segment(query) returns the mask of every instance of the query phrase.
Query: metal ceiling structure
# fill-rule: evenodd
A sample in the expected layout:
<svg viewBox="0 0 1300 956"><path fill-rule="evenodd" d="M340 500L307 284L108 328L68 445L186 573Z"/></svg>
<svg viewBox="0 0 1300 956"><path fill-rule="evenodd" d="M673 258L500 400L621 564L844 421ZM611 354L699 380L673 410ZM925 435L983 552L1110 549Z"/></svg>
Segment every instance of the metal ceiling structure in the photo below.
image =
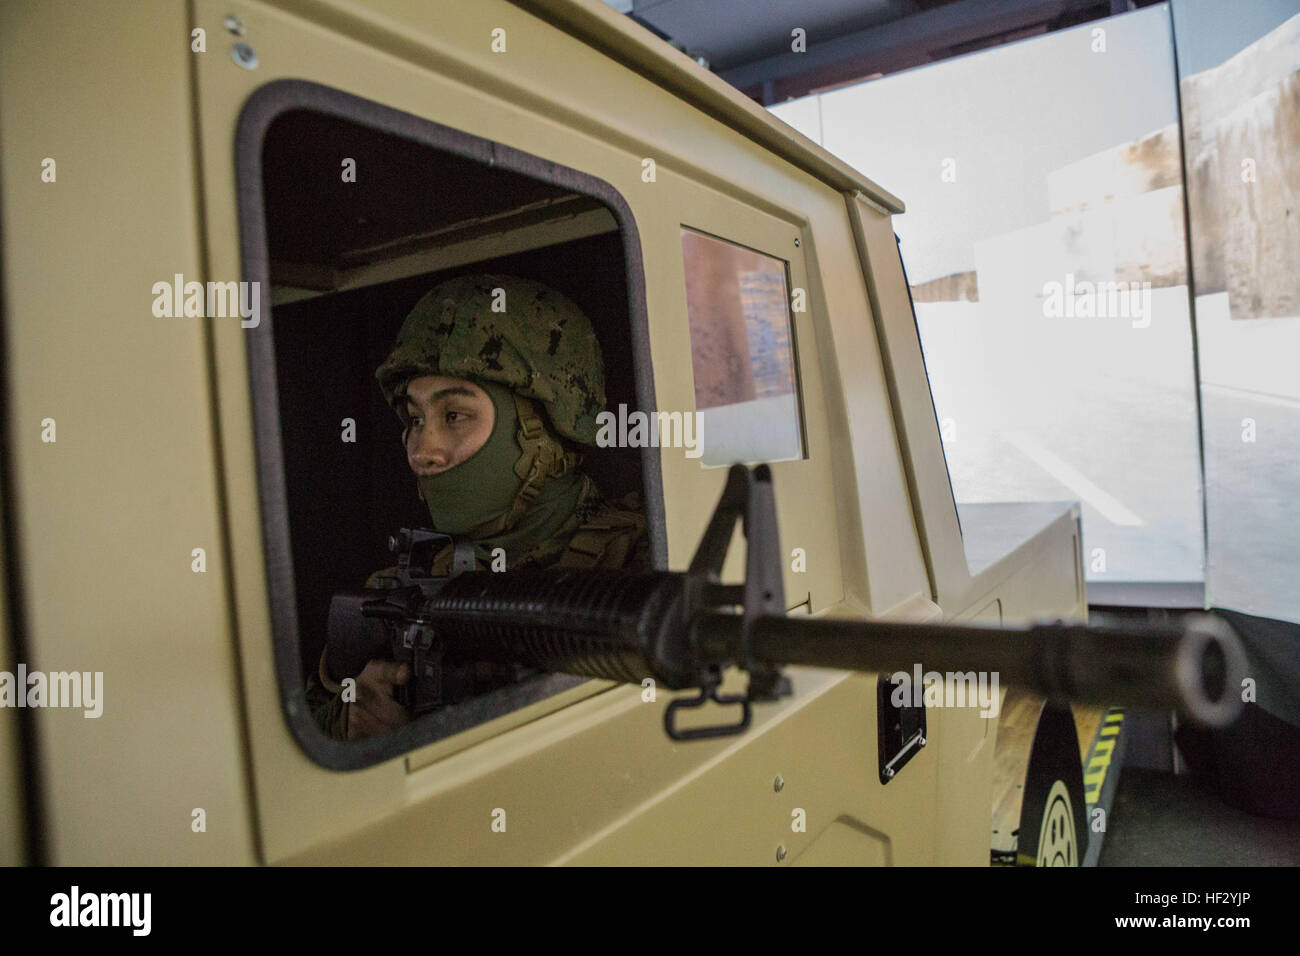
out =
<svg viewBox="0 0 1300 956"><path fill-rule="evenodd" d="M702 63L755 100L765 105L1073 26L1153 4L1161 0L797 0L605 0ZM803 29L807 47L802 53L792 50L794 30Z"/></svg>

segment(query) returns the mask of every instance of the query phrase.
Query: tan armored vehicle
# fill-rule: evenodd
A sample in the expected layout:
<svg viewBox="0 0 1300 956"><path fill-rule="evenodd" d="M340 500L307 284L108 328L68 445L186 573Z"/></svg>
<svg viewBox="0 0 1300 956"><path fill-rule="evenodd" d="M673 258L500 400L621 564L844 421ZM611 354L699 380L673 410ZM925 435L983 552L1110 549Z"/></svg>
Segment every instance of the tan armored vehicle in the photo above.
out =
<svg viewBox="0 0 1300 956"><path fill-rule="evenodd" d="M892 220L904 204L598 0L371 0L197 0L78 5L18 0L0 6L0 205L3 211L4 667L12 694L0 712L0 859L8 863L989 864L991 849L1027 862L1078 863L1087 845L1077 734L1068 709L1007 700L1009 684L1098 702L1187 702L1222 648L1209 639L1104 645L1064 628L1053 639L918 626L1086 620L1078 510L1070 504L964 506L958 522ZM605 356L609 406L703 423L696 448L681 439L597 449L588 464L609 492L642 494L655 566L670 589L689 661L621 648L630 676L537 654L517 683L426 715L396 734L354 742L330 740L310 722L301 694L325 640L331 597L388 563L387 536L419 522L419 504L373 374L411 303L443 277L470 271L534 277L569 295L591 318ZM666 708L699 689L742 703L678 709L676 734ZM916 666L916 698L895 703L893 673ZM725 487L731 490L714 534L705 534ZM725 545L743 515L747 547ZM865 620L914 626L868 631Z"/></svg>

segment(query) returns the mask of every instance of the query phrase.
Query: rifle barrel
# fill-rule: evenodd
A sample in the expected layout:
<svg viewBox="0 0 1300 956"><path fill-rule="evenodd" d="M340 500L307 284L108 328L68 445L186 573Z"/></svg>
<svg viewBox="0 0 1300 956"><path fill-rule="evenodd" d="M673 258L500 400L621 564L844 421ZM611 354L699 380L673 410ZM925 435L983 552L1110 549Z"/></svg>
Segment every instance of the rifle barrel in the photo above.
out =
<svg viewBox="0 0 1300 956"><path fill-rule="evenodd" d="M749 645L753 661L769 665L795 664L880 673L887 677L900 671L912 676L918 664L922 672L998 674L999 683L1025 688L1053 700L1157 708L1176 707L1193 722L1222 727L1234 721L1242 709L1241 686L1246 671L1245 654L1236 635L1223 619L1208 615L1189 615L1183 627L1101 628L1062 623L1040 624L1025 629L812 617L759 617L753 624ZM739 656L741 620L738 615L711 613L697 620L697 645L708 656Z"/></svg>
<svg viewBox="0 0 1300 956"><path fill-rule="evenodd" d="M596 570L550 569L509 575L469 572L450 579L423 609L444 636L446 652L452 658L513 661L544 669L637 683L647 675L672 690L699 685L708 668L732 664L769 670L791 664L880 673L887 678L900 671L996 675L1000 685L1017 686L1056 701L1177 709L1195 723L1225 727L1239 716L1246 659L1239 640L1225 620L1209 614L1188 615L1179 627L1101 627L1055 622L1019 628L820 617L760 615L751 621L747 659L740 614L719 610L689 611L687 576L669 572L634 574Z"/></svg>

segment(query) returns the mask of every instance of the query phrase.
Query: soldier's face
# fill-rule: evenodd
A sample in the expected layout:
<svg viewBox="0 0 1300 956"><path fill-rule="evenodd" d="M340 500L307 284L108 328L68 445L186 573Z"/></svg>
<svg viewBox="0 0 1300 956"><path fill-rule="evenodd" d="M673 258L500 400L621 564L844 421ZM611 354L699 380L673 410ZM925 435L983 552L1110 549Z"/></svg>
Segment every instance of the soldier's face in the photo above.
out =
<svg viewBox="0 0 1300 956"><path fill-rule="evenodd" d="M492 432L495 415L494 403L482 388L468 380L437 375L427 375L410 380L406 392L406 421L405 442L409 465L418 477L434 475L458 465L483 447Z"/></svg>

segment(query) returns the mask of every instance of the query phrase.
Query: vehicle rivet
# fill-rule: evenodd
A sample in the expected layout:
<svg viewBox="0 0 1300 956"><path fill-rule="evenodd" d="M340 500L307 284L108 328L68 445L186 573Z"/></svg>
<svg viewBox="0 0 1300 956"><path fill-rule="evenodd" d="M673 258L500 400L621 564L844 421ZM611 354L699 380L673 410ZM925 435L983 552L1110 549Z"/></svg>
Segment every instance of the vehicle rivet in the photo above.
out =
<svg viewBox="0 0 1300 956"><path fill-rule="evenodd" d="M226 28L233 36L245 36L245 26L240 18L232 14L225 16L224 24Z"/></svg>
<svg viewBox="0 0 1300 956"><path fill-rule="evenodd" d="M922 747L926 746L927 742L926 738L923 736L918 738L918 747Z"/></svg>
<svg viewBox="0 0 1300 956"><path fill-rule="evenodd" d="M776 852L776 858L778 862L782 862L786 857L787 853L786 848L782 845L778 845Z"/></svg>
<svg viewBox="0 0 1300 956"><path fill-rule="evenodd" d="M794 243L795 247L800 247L801 242L799 238L797 236L794 240Z"/></svg>
<svg viewBox="0 0 1300 956"><path fill-rule="evenodd" d="M774 784L774 791L779 792L783 789L784 785L784 779L779 775L775 777Z"/></svg>
<svg viewBox="0 0 1300 956"><path fill-rule="evenodd" d="M895 775L895 770L892 768L886 768L885 772L886 778L893 778Z"/></svg>
<svg viewBox="0 0 1300 956"><path fill-rule="evenodd" d="M258 59L253 49L248 45L242 42L234 44L232 51L232 56L235 63L243 68L251 70L257 68L258 64Z"/></svg>

